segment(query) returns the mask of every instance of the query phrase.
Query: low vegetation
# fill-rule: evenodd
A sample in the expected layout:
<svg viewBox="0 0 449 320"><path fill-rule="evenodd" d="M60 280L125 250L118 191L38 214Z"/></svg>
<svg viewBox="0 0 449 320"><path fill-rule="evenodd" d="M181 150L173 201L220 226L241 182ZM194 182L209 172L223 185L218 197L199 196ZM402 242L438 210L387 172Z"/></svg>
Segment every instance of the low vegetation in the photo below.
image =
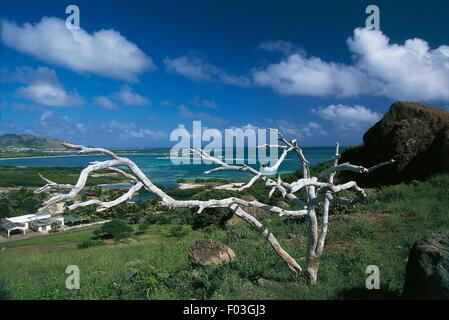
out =
<svg viewBox="0 0 449 320"><path fill-rule="evenodd" d="M43 182L39 175L40 174L51 180L59 181L57 183L68 184L74 184L78 179L80 171L84 168L62 168L54 167L56 168L46 167L22 167L0 166L0 187L42 187ZM90 178L87 183L88 186L93 186L101 184L108 184L126 182L123 176L107 171L99 171L96 176Z"/></svg>
<svg viewBox="0 0 449 320"><path fill-rule="evenodd" d="M114 219L104 224L98 229L95 230L94 234L98 237L105 238L103 237L111 238L115 240L119 240L124 239L130 236L133 231L133 228L120 219Z"/></svg>
<svg viewBox="0 0 449 320"><path fill-rule="evenodd" d="M36 212L39 207L44 199L44 195L35 195L32 191L25 189L21 189L13 191L6 193L0 193L0 219L2 218L23 215Z"/></svg>
<svg viewBox="0 0 449 320"><path fill-rule="evenodd" d="M447 188L449 184L449 175L440 175L423 182L370 189L368 200L354 208L334 207L326 248L322 260L318 284L314 287L293 280L290 273L268 245L256 232L243 223L232 224L224 230L217 225L225 212L214 212L195 215L185 210L172 210L161 213L156 209L145 216L145 222L131 222L135 219L125 219L134 229L128 236L136 241L125 242L117 241L107 242L94 240L96 227L92 229L55 234L39 238L0 244L0 297L18 299L339 299L366 298L398 298L402 287L408 252L414 241L434 232L440 232L449 228L449 206ZM236 261L221 266L200 268L190 266L187 257L188 251L195 240L208 238L220 240L236 252ZM285 220L273 215L268 215L261 219L278 237L283 246L296 258L304 257L306 237L304 224L296 220ZM66 290L64 269L71 264L79 266L82 274L80 290ZM380 267L381 289L369 291L365 289L366 269L367 265L376 265ZM194 216L211 217L209 221L194 222ZM208 191L202 190L196 197L206 197ZM257 193L260 187L256 185L249 192ZM144 205L149 208L155 204L150 201ZM276 197L268 201L281 201ZM132 211L133 206L126 209Z"/></svg>

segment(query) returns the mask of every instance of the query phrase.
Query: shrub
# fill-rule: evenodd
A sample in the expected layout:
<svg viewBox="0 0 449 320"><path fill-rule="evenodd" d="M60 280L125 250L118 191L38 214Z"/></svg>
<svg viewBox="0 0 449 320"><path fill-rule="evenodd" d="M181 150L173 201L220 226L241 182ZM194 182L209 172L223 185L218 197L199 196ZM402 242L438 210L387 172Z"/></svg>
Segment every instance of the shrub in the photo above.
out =
<svg viewBox="0 0 449 320"><path fill-rule="evenodd" d="M151 266L150 267L141 265L133 268L132 272L120 282L122 290L120 299L148 299L152 300L157 299L211 299L220 287L223 280L223 275L231 267L227 265L221 266L211 266L210 268L198 269L194 269L191 267L184 267L170 272Z"/></svg>
<svg viewBox="0 0 449 320"><path fill-rule="evenodd" d="M146 232L149 227L149 224L146 222L142 222L144 223L139 224L138 229L136 232L136 234L142 234Z"/></svg>
<svg viewBox="0 0 449 320"><path fill-rule="evenodd" d="M91 239L81 242L83 243L78 244L78 248L81 249L83 249L91 247L98 246L103 244L103 242L99 240L89 240Z"/></svg>
<svg viewBox="0 0 449 320"><path fill-rule="evenodd" d="M10 298L10 296L5 284L3 281L0 281L0 300L9 300Z"/></svg>
<svg viewBox="0 0 449 320"><path fill-rule="evenodd" d="M180 238L185 236L186 234L187 236L188 231L184 226L180 225L175 225L177 226L174 226L169 229L169 233L168 236L173 237Z"/></svg>
<svg viewBox="0 0 449 320"><path fill-rule="evenodd" d="M109 236L116 240L124 239L128 237L132 233L133 229L132 227L127 224L122 220L118 219L114 219L102 225L102 227L94 231L94 233L98 236Z"/></svg>

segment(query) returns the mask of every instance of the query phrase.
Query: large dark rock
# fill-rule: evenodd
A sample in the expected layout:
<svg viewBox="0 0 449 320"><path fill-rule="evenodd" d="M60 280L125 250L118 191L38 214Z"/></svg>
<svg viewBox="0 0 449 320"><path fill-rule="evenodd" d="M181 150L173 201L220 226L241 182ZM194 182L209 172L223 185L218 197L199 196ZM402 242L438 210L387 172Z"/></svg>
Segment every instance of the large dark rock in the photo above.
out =
<svg viewBox="0 0 449 320"><path fill-rule="evenodd" d="M342 156L341 162L350 162L354 164L360 164L368 167L393 158L397 161L394 165L383 168L375 173L357 178L354 174L349 176L358 180L362 185L367 186L382 184L393 184L401 182L407 182L417 179L424 179L437 173L449 172L449 112L439 109L428 107L417 103L405 102L395 102L383 118L367 131L363 138L363 146L345 151Z"/></svg>
<svg viewBox="0 0 449 320"><path fill-rule="evenodd" d="M407 299L449 299L449 232L439 235L434 235L415 242L410 252L406 268L405 285L404 283L403 297Z"/></svg>
<svg viewBox="0 0 449 320"><path fill-rule="evenodd" d="M188 255L188 258L191 264L199 266L219 265L220 264L233 261L235 257L235 254L233 250L222 243L218 241L210 239L204 240L199 240L194 243Z"/></svg>

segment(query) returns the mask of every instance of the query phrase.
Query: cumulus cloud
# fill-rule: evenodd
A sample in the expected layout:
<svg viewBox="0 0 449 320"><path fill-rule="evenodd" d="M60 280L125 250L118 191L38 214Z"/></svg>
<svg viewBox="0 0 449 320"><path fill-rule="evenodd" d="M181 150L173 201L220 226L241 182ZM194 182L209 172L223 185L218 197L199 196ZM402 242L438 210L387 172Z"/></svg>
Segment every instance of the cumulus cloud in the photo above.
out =
<svg viewBox="0 0 449 320"><path fill-rule="evenodd" d="M330 105L326 107L312 110L320 117L331 122L338 127L343 129L347 128L352 129L363 129L369 127L380 119L381 115L374 111L369 109L364 106L357 105L351 106L339 104L337 105Z"/></svg>
<svg viewBox="0 0 449 320"><path fill-rule="evenodd" d="M292 43L287 41L279 40L271 40L263 42L259 45L259 49L260 49L272 52L280 52L285 55L289 55L296 52L300 52L302 51L298 48Z"/></svg>
<svg viewBox="0 0 449 320"><path fill-rule="evenodd" d="M50 111L46 110L48 111L43 112L40 117L40 121L42 122L44 121L53 115L53 113L54 112Z"/></svg>
<svg viewBox="0 0 449 320"><path fill-rule="evenodd" d="M16 92L17 96L38 104L49 106L79 106L83 104L83 99L74 91L70 92L66 91L59 81L55 71L45 67L39 67L35 69L26 66L24 67L19 67L14 71L3 69L1 73L1 81L4 82L26 84L26 85L17 89Z"/></svg>
<svg viewBox="0 0 449 320"><path fill-rule="evenodd" d="M117 109L119 108L117 104L112 101L108 97L104 96L99 96L94 98L95 103L102 107L106 109L112 110Z"/></svg>
<svg viewBox="0 0 449 320"><path fill-rule="evenodd" d="M17 66L13 72L3 67L0 71L0 81L8 83L20 83L24 84L31 83L43 82L48 83L58 83L59 81L55 71L52 69L45 67L38 67L34 69L28 66Z"/></svg>
<svg viewBox="0 0 449 320"><path fill-rule="evenodd" d="M211 100L203 99L199 96L195 96L195 97L192 102L194 106L199 107L203 107L209 109L218 109L218 106L215 101Z"/></svg>
<svg viewBox="0 0 449 320"><path fill-rule="evenodd" d="M120 90L115 93L114 96L116 98L122 103L125 105L132 106L139 106L148 105L150 102L148 98L144 97L137 93L132 90L129 86L125 85L120 88Z"/></svg>
<svg viewBox="0 0 449 320"><path fill-rule="evenodd" d="M112 93L106 96L104 95L95 97L94 100L96 104L106 109L110 109L111 110L119 108L119 103L123 105L130 106L142 106L150 104L150 100L136 92L130 87L127 85L123 85L119 90Z"/></svg>
<svg viewBox="0 0 449 320"><path fill-rule="evenodd" d="M191 111L188 107L184 105L180 105L179 107L178 105L179 116L185 118L189 118L195 120L199 120L203 121L220 126L225 125L229 122L228 121L219 117L211 115L207 113L199 112L195 112Z"/></svg>
<svg viewBox="0 0 449 320"><path fill-rule="evenodd" d="M31 128L31 133L42 135L42 134L47 135L57 136L64 135L75 135L87 132L87 130L84 123L78 122L74 122L66 115L59 116L55 115L53 111L46 110L41 114L39 118L38 127Z"/></svg>
<svg viewBox="0 0 449 320"><path fill-rule="evenodd" d="M418 100L440 100L449 101L449 46L443 45L435 49L431 49L426 41L416 38L406 40L403 45L390 43L390 39L380 31L357 28L354 32L353 37L346 40L349 48L356 58L356 66L361 70L369 75L370 79L375 85L373 94L383 95L395 99Z"/></svg>
<svg viewBox="0 0 449 320"><path fill-rule="evenodd" d="M207 62L200 58L193 56L182 56L174 59L168 57L164 59L164 63L168 72L181 75L194 81L207 82L220 82L226 84L244 87L251 86L251 80L246 77L233 75Z"/></svg>
<svg viewBox="0 0 449 320"><path fill-rule="evenodd" d="M434 100L449 101L449 46L442 45L432 50L426 41L418 38L408 39L402 44L390 43L390 39L380 31L356 28L352 37L346 40L353 59L353 64L342 64L331 61L325 61L317 57L308 57L303 53L296 52L288 55L279 62L267 65L263 68L253 70L252 77L255 83L273 88L277 92L287 95L300 95L350 97L364 94L385 96L395 100L399 99L408 100ZM283 42L267 42L261 46L267 49L287 52L291 46Z"/></svg>
<svg viewBox="0 0 449 320"><path fill-rule="evenodd" d="M304 139L310 138L319 135L323 136L327 135L327 131L318 123L313 121L305 123L300 123L294 122L288 119L267 119L267 122L272 126L278 128L282 132L295 138Z"/></svg>
<svg viewBox="0 0 449 320"><path fill-rule="evenodd" d="M47 83L38 83L36 84L31 84L25 87L20 88L16 91L18 95L26 99L43 105L52 106L78 106L82 104L82 98L75 93L68 93L61 87L57 86Z"/></svg>
<svg viewBox="0 0 449 320"><path fill-rule="evenodd" d="M66 67L77 72L85 72L113 78L131 81L136 81L139 74L145 71L155 69L152 59L143 52L133 43L128 40L117 31L110 29L89 33L83 29L75 30L68 30L65 26L65 22L61 19L53 17L45 17L35 24L25 23L22 27L4 18L1 22L1 39L8 46L20 52L31 55L48 63Z"/></svg>
<svg viewBox="0 0 449 320"><path fill-rule="evenodd" d="M113 134L118 137L125 140L134 139L141 139L145 138L158 139L167 139L167 135L163 130L158 131L152 130L145 128L138 127L134 122L121 122L114 120L109 123L104 123L99 126L100 133L104 133Z"/></svg>
<svg viewBox="0 0 449 320"><path fill-rule="evenodd" d="M357 95L367 91L366 86L368 81L365 75L356 67L324 61L317 57L307 57L303 54L295 53L278 63L271 64L262 69L254 70L252 75L254 82L260 85L272 87L275 90L282 94L289 95L300 95L323 96L333 95L341 97L347 97Z"/></svg>

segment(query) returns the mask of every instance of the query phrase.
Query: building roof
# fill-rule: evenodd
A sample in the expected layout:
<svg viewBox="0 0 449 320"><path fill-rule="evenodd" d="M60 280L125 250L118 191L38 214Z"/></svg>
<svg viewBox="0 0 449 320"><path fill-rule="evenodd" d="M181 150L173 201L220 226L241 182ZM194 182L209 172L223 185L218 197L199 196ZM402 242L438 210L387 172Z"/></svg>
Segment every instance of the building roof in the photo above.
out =
<svg viewBox="0 0 449 320"><path fill-rule="evenodd" d="M32 221L44 219L52 217L51 216L51 215L47 213L41 212L34 214L29 214L25 215L6 218L9 222L16 223L24 223Z"/></svg>
<svg viewBox="0 0 449 320"><path fill-rule="evenodd" d="M19 223L12 222L8 221L4 221L0 226L4 229L8 231L19 229L21 229L25 227L23 224Z"/></svg>
<svg viewBox="0 0 449 320"><path fill-rule="evenodd" d="M36 220L31 222L32 225L38 227L46 226L51 225L55 222L54 221L53 219L39 219L41 220Z"/></svg>
<svg viewBox="0 0 449 320"><path fill-rule="evenodd" d="M81 220L79 216L73 215L66 215L68 216L64 216L64 221L67 222L72 223L76 222L80 222Z"/></svg>

